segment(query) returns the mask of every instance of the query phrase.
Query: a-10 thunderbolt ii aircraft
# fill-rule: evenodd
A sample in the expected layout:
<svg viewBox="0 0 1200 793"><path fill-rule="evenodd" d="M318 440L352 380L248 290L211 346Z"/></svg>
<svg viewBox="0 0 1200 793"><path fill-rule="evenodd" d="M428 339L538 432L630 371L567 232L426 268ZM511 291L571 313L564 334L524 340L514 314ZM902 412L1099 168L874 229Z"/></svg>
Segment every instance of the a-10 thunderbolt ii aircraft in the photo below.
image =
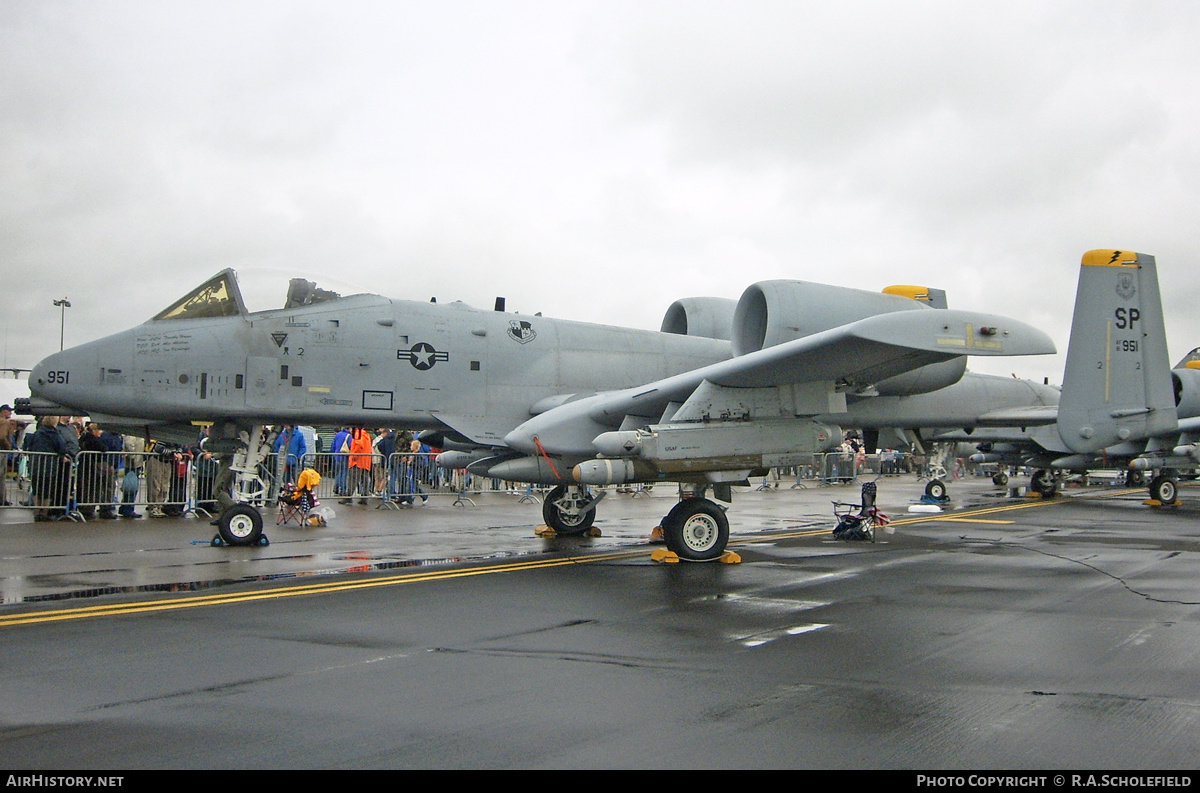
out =
<svg viewBox="0 0 1200 793"><path fill-rule="evenodd" d="M272 423L392 426L426 431L447 449L438 463L492 477L554 486L543 504L543 517L558 533L581 533L591 526L599 498L591 486L620 483L677 481L697 486L662 521L666 544L684 560L719 558L729 537L724 509L703 496L709 487L720 500L730 500L730 486L765 468L799 463L842 442L842 426L856 426L852 410L873 400L908 396L888 417L890 426L968 426L981 414L1039 400L1023 381L965 374L965 357L1054 353L1049 336L1021 322L994 315L946 308L944 292L901 286L877 293L800 281L765 281L750 286L739 300L694 298L674 302L657 332L507 313L474 309L461 303L412 302L365 294L341 297L294 278L283 309L247 312L233 270L224 270L141 326L49 356L31 371L32 409L41 414L85 411L103 424L132 426L157 438L195 439L193 422L212 422L209 439L231 451L241 442L230 469L239 474L234 501L254 501L263 493L253 474L264 453L261 426ZM236 545L258 542L263 520L253 505L232 502L217 521L223 538Z"/></svg>
<svg viewBox="0 0 1200 793"><path fill-rule="evenodd" d="M980 428L968 434L960 431L935 435L935 439L970 440L980 445L975 461L1035 467L1030 486L1045 497L1056 493L1060 471L1127 468L1136 473L1154 472L1149 485L1150 497L1165 504L1176 500L1178 469L1200 467L1200 365L1188 356L1175 369L1170 369L1155 257L1127 251L1093 250L1083 255L1059 407L1030 408L1005 412L1007 419L1024 412L1027 429Z"/></svg>

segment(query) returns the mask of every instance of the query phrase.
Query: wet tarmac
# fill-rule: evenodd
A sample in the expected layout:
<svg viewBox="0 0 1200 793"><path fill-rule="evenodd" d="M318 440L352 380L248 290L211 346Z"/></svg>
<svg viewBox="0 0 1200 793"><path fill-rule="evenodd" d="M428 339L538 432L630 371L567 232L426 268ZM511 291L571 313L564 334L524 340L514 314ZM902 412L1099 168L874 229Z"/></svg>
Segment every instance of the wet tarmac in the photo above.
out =
<svg viewBox="0 0 1200 793"><path fill-rule="evenodd" d="M673 485L643 490L636 496L611 491L597 509L600 537L541 539L534 532L542 524L540 493L527 491L471 493L466 501L451 493L438 493L410 508L373 500L345 505L334 499L323 502L337 513L326 527L300 527L293 521L279 526L274 511L264 515L269 546L248 548L212 547L215 529L201 513L174 518L33 522L30 509L0 511L0 603L17 604L150 591L190 591L254 581L372 571L573 550L583 552L646 544L651 530L677 499L677 487ZM729 513L733 532L804 526L823 526L832 520L831 501L857 499L856 485L819 486L814 482L793 490L786 480L780 488L743 492Z"/></svg>
<svg viewBox="0 0 1200 793"><path fill-rule="evenodd" d="M950 511L908 514L923 484L899 476L879 481L879 502L895 527L873 544L833 541L831 500L855 500L858 486L739 491L729 512L739 564L654 564L646 533L675 501L673 487L643 498L611 493L599 507L600 538L536 538L541 506L504 493L478 497L476 506L454 507L450 495L404 511L340 505L328 528L271 527L266 548L211 547L212 526L193 518L34 524L14 510L0 515L0 627L7 647L0 664L0 763L13 768L594 768L1191 769L1200 753L1200 491L1184 483L1179 507L1148 507L1144 491L1092 486L1047 503L973 479L952 484Z"/></svg>

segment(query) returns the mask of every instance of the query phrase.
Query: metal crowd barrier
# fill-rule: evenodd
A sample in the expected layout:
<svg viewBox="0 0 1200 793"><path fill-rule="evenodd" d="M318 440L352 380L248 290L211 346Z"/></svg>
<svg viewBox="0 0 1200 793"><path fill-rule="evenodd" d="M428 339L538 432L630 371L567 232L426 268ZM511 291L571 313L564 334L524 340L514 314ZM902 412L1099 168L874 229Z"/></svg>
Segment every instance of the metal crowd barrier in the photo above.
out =
<svg viewBox="0 0 1200 793"><path fill-rule="evenodd" d="M823 455L821 480L827 484L842 483L848 483L857 478L859 471L858 455L852 452L833 452Z"/></svg>
<svg viewBox="0 0 1200 793"><path fill-rule="evenodd" d="M187 454L172 451L164 454L159 452L127 453L110 453L121 458L120 468L115 467L114 480L120 483L115 498L122 514L133 514L140 507L152 515L178 516L195 509L197 480L194 460ZM110 504L114 496L110 491L106 496L106 502ZM93 501L87 506L102 507L101 502ZM81 452L80 458L91 453ZM103 478L103 469L98 469Z"/></svg>
<svg viewBox="0 0 1200 793"><path fill-rule="evenodd" d="M14 456L20 455L27 476L24 480L18 479L18 488L7 488L7 498L14 507L33 507L37 519L71 515L74 510L74 464L69 458L54 452L10 452Z"/></svg>
<svg viewBox="0 0 1200 793"><path fill-rule="evenodd" d="M118 469L124 469L123 454L114 452L103 452L83 451L75 458L75 496L76 508L81 516L85 518L96 513L98 508L104 515L115 514L114 497L116 490L116 477Z"/></svg>
<svg viewBox="0 0 1200 793"><path fill-rule="evenodd" d="M794 477L795 481L791 488L807 487L807 482L817 482L824 485L848 484L865 475L874 476L884 476L910 472L914 469L911 455L895 452L869 454L846 452L831 452L822 454L812 454L810 462L779 470L781 478Z"/></svg>
<svg viewBox="0 0 1200 793"><path fill-rule="evenodd" d="M192 511L215 515L218 510L214 490L219 462L203 451L194 457L184 453L80 452L73 461L51 452L10 451L10 465L18 476L5 482L9 508L34 508L39 515L79 520L148 511L152 514L179 515ZM305 454L300 465L286 466L273 453L266 457L256 471L268 488L255 505L266 508L274 504L281 481L294 481L302 469L312 467L322 476L315 494L319 500L378 499L379 507L411 504L434 497L454 496L456 505L471 501L469 496L489 492L506 493L536 500L532 492L546 489L437 467L433 453L398 452L386 458L373 453L370 470L350 466L348 453L325 452ZM877 476L914 470L912 456L833 452L813 455L808 462L774 470L767 476L777 484L782 478L794 478L793 489L814 482L826 485L852 483L861 475ZM765 477L761 489L769 486Z"/></svg>
<svg viewBox="0 0 1200 793"><path fill-rule="evenodd" d="M127 514L180 515L193 511L215 515L218 511L214 490L219 463L203 451L194 457L184 452L81 452L71 461L53 453L9 451L20 477L7 480L6 496L11 508L36 508L40 514L81 520ZM469 500L469 495L492 491L527 496L531 486L469 475L465 470L451 471L437 467L434 453L394 453L385 460L379 455L371 455L372 469L352 469L348 464L349 455L331 452L305 454L301 465L285 466L275 454L268 454L255 470L266 486L263 496L252 501L262 509L274 505L281 482L294 482L303 468L313 467L322 477L316 491L318 500L370 499L385 507L416 503L434 497L454 497L456 504Z"/></svg>
<svg viewBox="0 0 1200 793"><path fill-rule="evenodd" d="M436 465L434 453L397 452L384 459L382 455L372 453L370 469L350 465L351 454L333 452L304 454L302 467L313 468L322 476L316 491L317 498L322 500L369 499L378 498L382 504L412 503L418 499L427 499L431 496L456 495L459 491L455 485L463 480L455 476L459 473L445 470ZM296 470L291 480L300 472Z"/></svg>
<svg viewBox="0 0 1200 793"><path fill-rule="evenodd" d="M17 471L26 473L5 489L9 508L33 508L38 518L83 520L127 514L132 516L139 508L170 516L200 510L209 513L216 509L212 489L217 466L210 456L204 455L196 459L185 453L81 452L72 460L51 452L13 451L11 455L18 458Z"/></svg>

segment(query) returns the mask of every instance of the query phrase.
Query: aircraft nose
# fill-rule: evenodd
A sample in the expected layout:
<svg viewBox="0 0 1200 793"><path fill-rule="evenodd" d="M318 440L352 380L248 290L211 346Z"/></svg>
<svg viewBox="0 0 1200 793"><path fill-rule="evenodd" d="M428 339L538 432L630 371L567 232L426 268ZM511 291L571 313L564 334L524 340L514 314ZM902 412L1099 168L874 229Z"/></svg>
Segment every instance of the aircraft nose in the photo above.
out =
<svg viewBox="0 0 1200 793"><path fill-rule="evenodd" d="M83 372L79 356L68 350L48 356L32 368L29 377L29 387L32 395L57 402L69 396L77 385Z"/></svg>
<svg viewBox="0 0 1200 793"><path fill-rule="evenodd" d="M44 389L46 382L46 374L50 367L50 363L54 356L50 356L34 365L30 372L28 380L30 390L32 395L37 396L45 396Z"/></svg>
<svg viewBox="0 0 1200 793"><path fill-rule="evenodd" d="M28 384L31 395L29 410L36 415L48 415L52 413L62 413L60 404L62 396L59 392L61 387L50 373L61 371L57 357L59 353L46 358L31 368Z"/></svg>

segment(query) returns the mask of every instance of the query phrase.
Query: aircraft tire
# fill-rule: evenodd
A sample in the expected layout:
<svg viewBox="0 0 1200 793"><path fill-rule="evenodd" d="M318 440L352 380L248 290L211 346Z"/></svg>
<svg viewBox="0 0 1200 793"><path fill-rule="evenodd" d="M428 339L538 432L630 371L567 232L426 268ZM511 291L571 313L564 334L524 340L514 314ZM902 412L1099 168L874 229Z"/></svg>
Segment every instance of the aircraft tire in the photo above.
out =
<svg viewBox="0 0 1200 793"><path fill-rule="evenodd" d="M551 490L544 500L542 506L542 513L545 524L560 535L576 535L584 533L593 525L595 518L595 509L589 510L578 515L573 515L560 509L559 504L569 495L567 485L558 485Z"/></svg>
<svg viewBox="0 0 1200 793"><path fill-rule="evenodd" d="M1125 481L1126 485L1136 487L1146 484L1145 472L1140 470L1130 470L1126 472Z"/></svg>
<svg viewBox="0 0 1200 793"><path fill-rule="evenodd" d="M993 484L1000 486L1007 486L1009 479L1008 474L1003 472L999 472L992 477Z"/></svg>
<svg viewBox="0 0 1200 793"><path fill-rule="evenodd" d="M246 504L237 504L223 511L219 518L218 531L222 539L230 545L254 545L259 543L263 530L263 518L258 509Z"/></svg>
<svg viewBox="0 0 1200 793"><path fill-rule="evenodd" d="M1150 497L1157 500L1163 504L1173 504L1177 498L1177 483L1173 478L1161 476L1153 479L1149 486Z"/></svg>
<svg viewBox="0 0 1200 793"><path fill-rule="evenodd" d="M706 499L691 498L679 502L662 521L664 540L668 548L682 559L690 561L711 561L720 558L727 546L729 535L729 523L724 511L715 503Z"/></svg>
<svg viewBox="0 0 1200 793"><path fill-rule="evenodd" d="M924 494L936 500L941 500L946 497L947 489L945 484L939 479L933 479L927 483Z"/></svg>
<svg viewBox="0 0 1200 793"><path fill-rule="evenodd" d="M1038 469L1032 475L1030 484L1033 490L1046 498L1054 497L1057 493L1058 483L1056 479L1050 471L1046 469Z"/></svg>

